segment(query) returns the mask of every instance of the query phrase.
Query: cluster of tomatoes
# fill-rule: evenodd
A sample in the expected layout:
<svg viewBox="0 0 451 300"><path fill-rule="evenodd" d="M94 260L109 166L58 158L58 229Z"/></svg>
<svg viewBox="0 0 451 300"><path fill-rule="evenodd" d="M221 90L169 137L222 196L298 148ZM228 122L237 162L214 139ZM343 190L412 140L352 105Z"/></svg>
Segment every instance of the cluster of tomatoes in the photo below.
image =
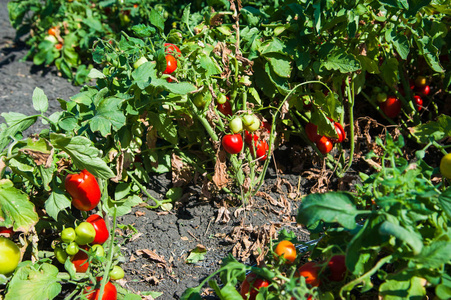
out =
<svg viewBox="0 0 451 300"><path fill-rule="evenodd" d="M402 106L402 102L397 97L392 95L388 96L386 92L382 91L379 87L375 87L373 90L379 103L380 108L385 115L390 118L396 118L400 114ZM431 90L429 85L427 83L427 78L424 76L419 76L413 81L412 79L410 82L410 88L414 94L413 97L414 102L418 111L421 111L423 108L423 101L422 97L428 96ZM405 96L404 88L400 88L400 93Z"/></svg>
<svg viewBox="0 0 451 300"><path fill-rule="evenodd" d="M307 136L311 142L315 143L319 151L324 155L328 153L332 150L335 143L342 143L346 138L346 133L342 125L338 122L334 121L330 118L328 118L334 125L337 136L336 138L318 134L318 126L310 122L306 124L305 129Z"/></svg>
<svg viewBox="0 0 451 300"><path fill-rule="evenodd" d="M179 57L181 56L181 50L175 45L170 43L166 43L164 44L165 50L165 54L166 66L164 72L163 70L163 74L167 74L169 75L176 71L178 65L176 56ZM136 69L143 64L149 60L144 56L143 56L134 62L133 67ZM168 77L167 80L168 82L172 82L172 78Z"/></svg>
<svg viewBox="0 0 451 300"><path fill-rule="evenodd" d="M47 30L48 35L45 39L52 42L55 46L54 46L57 50L61 50L63 46L63 40L60 36L60 31L58 27L56 26L54 26Z"/></svg>
<svg viewBox="0 0 451 300"><path fill-rule="evenodd" d="M55 258L64 265L69 258L76 272L82 273L86 273L89 267L92 262L101 261L105 255L105 251L102 245L109 239L109 231L105 221L99 214L92 214L84 221L78 224L75 228L69 227L62 230L60 238L54 249ZM67 175L65 181L66 190L70 195L72 199L72 205L78 209L84 211L88 211L94 209L100 201L101 193L99 185L95 177L86 170L82 170L80 173ZM102 299L117 299L117 292L115 286L109 281L104 290L104 295ZM109 275L111 280L117 280L124 277L124 272L122 268L116 265L110 270ZM92 290L89 286L85 291L87 299L98 299L99 288ZM100 277L97 281L101 281Z"/></svg>
<svg viewBox="0 0 451 300"><path fill-rule="evenodd" d="M299 266L294 275L295 278L304 277L307 285L311 287L319 287L321 284L321 279L324 278L329 281L339 282L344 280L346 275L347 269L345 263L345 256L340 254L338 255L333 255L328 261L322 262L306 262ZM240 292L243 299L255 300L260 288L264 287L268 287L271 285L271 281L260 277L254 273L249 273L241 285ZM297 253L296 248L292 242L287 240L282 240L277 245L274 251L275 259L277 260L283 257L283 261L288 264L292 264L296 262ZM310 294L307 298L311 299Z"/></svg>
<svg viewBox="0 0 451 300"><path fill-rule="evenodd" d="M266 160L269 148L268 142L264 139L260 138L260 134L256 131L261 130L271 133L271 125L266 122L261 122L257 116L253 114L244 114L246 115L233 117L229 122L229 128L233 133L224 135L222 139L222 145L225 151L231 154L237 154L241 152L245 142L249 148L251 153L255 159L263 161ZM222 104L218 102L218 109L226 116L224 109L219 107L228 103L229 103L226 108L230 106L229 100L228 99ZM242 134L244 130L244 142ZM226 115L230 116L231 113Z"/></svg>

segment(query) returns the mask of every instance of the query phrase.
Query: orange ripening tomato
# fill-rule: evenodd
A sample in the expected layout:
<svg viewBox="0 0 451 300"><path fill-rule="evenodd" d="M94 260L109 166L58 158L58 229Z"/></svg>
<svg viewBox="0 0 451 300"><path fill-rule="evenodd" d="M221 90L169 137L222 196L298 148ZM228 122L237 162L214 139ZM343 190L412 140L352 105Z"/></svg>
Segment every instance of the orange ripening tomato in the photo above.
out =
<svg viewBox="0 0 451 300"><path fill-rule="evenodd" d="M320 267L317 263L313 262L308 262L298 268L297 272L295 273L295 277L305 277L306 283L311 285L312 286L316 287L320 285L320 280L319 275Z"/></svg>
<svg viewBox="0 0 451 300"><path fill-rule="evenodd" d="M279 256L283 256L288 262L292 263L295 261L296 257L296 249L293 243L287 240L282 240L282 241L278 243L274 252Z"/></svg>

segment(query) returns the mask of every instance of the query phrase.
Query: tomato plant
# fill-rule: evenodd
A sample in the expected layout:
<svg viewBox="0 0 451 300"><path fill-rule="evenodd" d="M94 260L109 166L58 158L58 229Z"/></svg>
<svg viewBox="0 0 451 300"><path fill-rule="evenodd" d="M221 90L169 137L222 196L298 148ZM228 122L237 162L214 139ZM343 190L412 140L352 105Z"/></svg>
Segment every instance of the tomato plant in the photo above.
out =
<svg viewBox="0 0 451 300"><path fill-rule="evenodd" d="M78 209L83 211L87 211L91 210L97 206L100 201L101 195L100 189L95 177L85 169L78 174L70 174L66 176L65 183L65 187L67 192L71 195L72 199L72 205Z"/></svg>
<svg viewBox="0 0 451 300"><path fill-rule="evenodd" d="M277 256L281 256L285 258L288 262L292 263L295 261L296 257L296 249L293 243L287 240L281 240L277 245L274 251L275 252Z"/></svg>
<svg viewBox="0 0 451 300"><path fill-rule="evenodd" d="M400 100L398 98L391 96L389 96L385 102L380 103L380 107L381 109L387 117L392 118L392 119L398 116L401 111L402 104Z"/></svg>
<svg viewBox="0 0 451 300"><path fill-rule="evenodd" d="M95 244L102 244L106 242L106 241L109 237L109 232L105 221L102 217L97 214L94 214L89 216L85 221L91 224L92 224L95 230L95 237L93 241L90 243Z"/></svg>
<svg viewBox="0 0 451 300"><path fill-rule="evenodd" d="M225 151L231 154L236 154L240 153L243 147L243 142L241 134L227 134L223 136L222 141L222 145Z"/></svg>
<svg viewBox="0 0 451 300"><path fill-rule="evenodd" d="M16 269L18 265L21 260L21 253L19 247L15 243L8 239L0 235L0 274L7 275L11 273Z"/></svg>
<svg viewBox="0 0 451 300"><path fill-rule="evenodd" d="M270 283L267 279L259 278L256 274L252 273L249 273L246 277L241 286L240 292L243 299L255 300L256 297L259 292L259 289L263 287L268 287Z"/></svg>
<svg viewBox="0 0 451 300"><path fill-rule="evenodd" d="M91 223L84 221L86 222L81 222L75 229L76 236L75 241L78 245L85 245L91 243L95 240L96 235L96 231L94 227Z"/></svg>

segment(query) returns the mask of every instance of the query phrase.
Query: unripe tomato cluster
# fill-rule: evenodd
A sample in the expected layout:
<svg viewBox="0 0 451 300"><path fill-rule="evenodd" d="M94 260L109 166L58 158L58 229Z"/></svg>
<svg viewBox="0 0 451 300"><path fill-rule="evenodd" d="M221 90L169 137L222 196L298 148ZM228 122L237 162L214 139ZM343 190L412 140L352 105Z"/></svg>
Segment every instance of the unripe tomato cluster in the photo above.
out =
<svg viewBox="0 0 451 300"><path fill-rule="evenodd" d="M305 131L309 140L314 143L315 143L319 151L323 154L327 154L333 149L334 143L342 143L346 138L346 133L343 127L340 123L335 121L330 118L328 118L334 125L335 130L337 135L337 138L332 137L328 137L324 135L318 135L318 126L310 122L305 126Z"/></svg>
<svg viewBox="0 0 451 300"><path fill-rule="evenodd" d="M268 131L268 125L262 123L256 115L250 114L245 114L245 115L233 117L229 122L229 128L233 133L224 135L222 139L222 145L225 151L231 154L239 154L242 150L245 142L249 148L252 155L256 159L264 161L267 157L269 146L265 139L261 139L259 135L255 132L260 129L266 130L269 134L270 128ZM243 141L242 133L244 130L244 142ZM224 104L229 103L227 98Z"/></svg>
<svg viewBox="0 0 451 300"><path fill-rule="evenodd" d="M69 227L61 231L61 239L62 243L58 244L55 248L55 256L60 263L64 264L68 256L70 256L72 262L77 272L86 272L89 266L87 253L85 251L89 250L97 256L101 257L104 256L104 250L102 246L109 237L109 232L107 228L105 220L100 216L96 214L93 214L86 219L86 221L80 223L77 227L73 228ZM87 246L88 244L92 245L91 247Z"/></svg>

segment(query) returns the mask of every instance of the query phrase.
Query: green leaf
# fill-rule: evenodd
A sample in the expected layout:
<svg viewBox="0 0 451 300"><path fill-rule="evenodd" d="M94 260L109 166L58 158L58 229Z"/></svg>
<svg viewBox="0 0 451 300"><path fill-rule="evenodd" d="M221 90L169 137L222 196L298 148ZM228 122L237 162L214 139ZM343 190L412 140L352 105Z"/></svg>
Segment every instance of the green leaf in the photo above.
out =
<svg viewBox="0 0 451 300"><path fill-rule="evenodd" d="M160 136L164 139L173 144L177 144L178 140L177 134L178 132L177 128L172 119L173 118L168 118L167 114L161 113L159 114L151 112L153 113L149 113L150 119L155 127L157 131L159 136Z"/></svg>
<svg viewBox="0 0 451 300"><path fill-rule="evenodd" d="M377 61L374 60L366 56L360 55L357 58L359 61L361 65L363 70L367 71L367 72L372 74L376 74L380 73Z"/></svg>
<svg viewBox="0 0 451 300"><path fill-rule="evenodd" d="M28 263L28 264L18 269L9 284L8 292L5 297L5 300L14 300L18 299L25 300L44 300L53 299L60 294L62 288L58 277L59 272L58 268L50 264L44 263L41 265Z"/></svg>
<svg viewBox="0 0 451 300"><path fill-rule="evenodd" d="M267 53L263 56L269 61L273 71L279 76L285 78L290 78L292 69L290 63L292 62L289 58L284 55L277 53Z"/></svg>
<svg viewBox="0 0 451 300"><path fill-rule="evenodd" d="M21 231L28 232L37 222L39 218L35 210L35 207L33 203L29 201L28 195L19 190L14 187L13 182L7 179L0 180L0 225L6 227L13 227L14 231Z"/></svg>
<svg viewBox="0 0 451 300"><path fill-rule="evenodd" d="M9 127L7 127L4 123L0 124L1 128L0 133L0 149L4 149L10 142L10 138L13 137L13 138L19 133L21 133L27 129L36 122L38 116L28 116L18 113L11 112L9 113L2 113L1 115L5 120Z"/></svg>
<svg viewBox="0 0 451 300"><path fill-rule="evenodd" d="M355 57L354 55L345 53L345 52L340 51L342 52L333 53L332 55L328 56L326 60L322 64L326 69L331 70L336 70L342 73L348 73L358 71L361 67L359 62Z"/></svg>
<svg viewBox="0 0 451 300"><path fill-rule="evenodd" d="M135 195L132 195L124 199L122 199L118 201L115 201L109 197L107 203L103 205L103 209L110 215L114 215L115 210L116 208L116 215L118 216L122 216L127 214L130 213L132 208L142 203L143 201L139 196Z"/></svg>
<svg viewBox="0 0 451 300"><path fill-rule="evenodd" d="M392 223L388 221L384 221L379 228L379 233L383 235L388 235L393 236L407 244L411 247L415 255L419 254L422 250L423 246L423 243L419 235L397 224Z"/></svg>
<svg viewBox="0 0 451 300"><path fill-rule="evenodd" d="M397 59L395 58L389 58L382 64L380 68L381 70L381 75L385 82L390 86L396 85L398 82L398 72L399 74L398 67L399 63Z"/></svg>
<svg viewBox="0 0 451 300"><path fill-rule="evenodd" d="M59 212L60 212L71 206L71 200L67 197L66 196L62 190L58 189L54 189L45 203L45 209L48 215L54 219L54 220L58 220L58 216Z"/></svg>
<svg viewBox="0 0 451 300"><path fill-rule="evenodd" d="M403 272L388 275L386 281L380 286L379 291L380 296L385 300L402 300L407 299L418 300L425 299L426 291L423 285L423 279L412 274L407 271L401 271Z"/></svg>
<svg viewBox="0 0 451 300"><path fill-rule="evenodd" d="M438 200L444 212L445 212L449 219L451 219L451 187L448 187L443 193L439 195Z"/></svg>
<svg viewBox="0 0 451 300"><path fill-rule="evenodd" d="M355 206L354 196L350 193L338 192L328 192L330 193L318 194L311 194L304 198L298 210L297 219L296 219L298 223L303 224L309 227L319 221L322 221L330 223L339 223L344 227L350 229L356 228L356 217L359 213Z"/></svg>
<svg viewBox="0 0 451 300"><path fill-rule="evenodd" d="M161 31L165 30L164 29L164 20L161 16L156 10L152 8L150 14L150 20L151 24L158 28Z"/></svg>
<svg viewBox="0 0 451 300"><path fill-rule="evenodd" d="M118 131L126 122L126 118L124 114L123 110L120 109L120 105L122 104L123 100L118 98L112 97L107 98L103 98L97 106L94 117L92 119L88 120L90 128L93 132L98 131L105 137L112 133L111 129Z"/></svg>
<svg viewBox="0 0 451 300"><path fill-rule="evenodd" d="M135 70L132 72L132 76L140 89L145 89L151 83L152 79L152 78L156 78L156 74L157 72L156 68L156 64L157 63L148 61L141 65Z"/></svg>
<svg viewBox="0 0 451 300"><path fill-rule="evenodd" d="M391 42L398 53L403 60L407 59L408 55L410 51L410 47L408 39L404 34L401 34L393 29L388 29L385 33L386 40Z"/></svg>
<svg viewBox="0 0 451 300"><path fill-rule="evenodd" d="M221 70L214 60L212 60L209 56L205 55L200 55L199 62L200 62L200 66L205 70L206 70L205 76L207 77L211 77L213 75L220 74L221 72Z"/></svg>
<svg viewBox="0 0 451 300"><path fill-rule="evenodd" d="M32 101L33 99L33 106L36 111L38 111L42 113L46 112L49 106L47 96L45 95L43 90L37 87L36 87L33 92Z"/></svg>
<svg viewBox="0 0 451 300"><path fill-rule="evenodd" d="M100 71L94 68L92 68L89 73L88 76L89 78L93 79L106 78L106 76Z"/></svg>
<svg viewBox="0 0 451 300"><path fill-rule="evenodd" d="M419 264L427 268L435 269L440 268L451 260L451 241L436 241L424 247L420 254L414 257L414 260Z"/></svg>
<svg viewBox="0 0 451 300"><path fill-rule="evenodd" d="M71 158L76 167L80 170L86 169L96 177L104 179L115 177L115 175L102 159L100 150L94 147L93 142L83 136L76 136L72 138L66 136L62 134L52 133L50 135L50 141L54 147L66 152Z"/></svg>
<svg viewBox="0 0 451 300"><path fill-rule="evenodd" d="M185 262L191 264L196 263L199 261L204 260L207 251L205 247L201 245L197 245L196 248L191 251Z"/></svg>
<svg viewBox="0 0 451 300"><path fill-rule="evenodd" d="M437 121L430 121L412 128L410 128L410 133L416 138L419 143L426 144L432 139L433 140L438 141L451 136L451 116L446 115L441 113Z"/></svg>

